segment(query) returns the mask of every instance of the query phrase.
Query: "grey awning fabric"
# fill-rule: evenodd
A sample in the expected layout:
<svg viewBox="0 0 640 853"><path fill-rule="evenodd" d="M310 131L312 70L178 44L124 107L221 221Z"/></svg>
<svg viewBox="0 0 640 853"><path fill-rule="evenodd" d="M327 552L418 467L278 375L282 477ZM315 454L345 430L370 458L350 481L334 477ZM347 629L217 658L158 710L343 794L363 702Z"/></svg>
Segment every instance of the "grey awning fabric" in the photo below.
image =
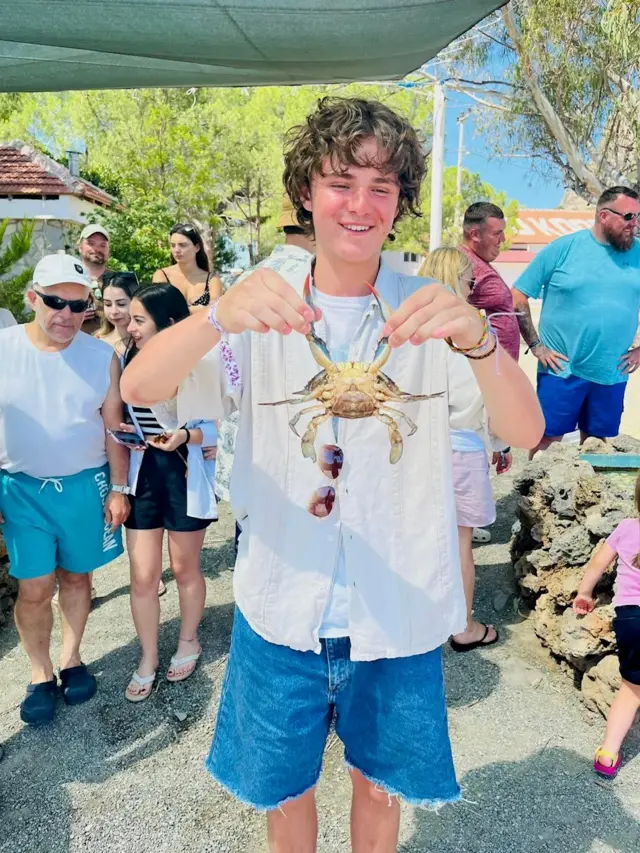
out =
<svg viewBox="0 0 640 853"><path fill-rule="evenodd" d="M0 91L50 91L80 89L173 86L243 86L318 83L399 78L422 65L455 38L505 2L493 0L181 0L0 0Z"/></svg>

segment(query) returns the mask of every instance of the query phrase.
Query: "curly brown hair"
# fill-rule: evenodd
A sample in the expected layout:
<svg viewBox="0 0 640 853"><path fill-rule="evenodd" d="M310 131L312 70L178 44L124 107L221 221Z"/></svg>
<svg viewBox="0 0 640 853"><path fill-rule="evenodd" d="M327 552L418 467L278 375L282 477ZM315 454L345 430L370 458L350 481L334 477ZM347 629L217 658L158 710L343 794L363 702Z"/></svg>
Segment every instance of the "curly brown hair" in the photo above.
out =
<svg viewBox="0 0 640 853"><path fill-rule="evenodd" d="M426 172L426 164L422 141L415 130L406 119L381 102L355 98L324 97L318 101L316 110L308 116L305 123L290 129L285 140L285 158L284 185L294 207L297 220L308 235L313 233L312 213L304 208L303 202L310 197L311 183L314 174L322 174L322 161L328 157L337 171L348 166L373 166L397 177L400 190L396 221L408 214L418 217L422 215L419 206L420 187ZM385 163L369 162L363 158L360 148L363 140L374 138L380 150L386 152Z"/></svg>

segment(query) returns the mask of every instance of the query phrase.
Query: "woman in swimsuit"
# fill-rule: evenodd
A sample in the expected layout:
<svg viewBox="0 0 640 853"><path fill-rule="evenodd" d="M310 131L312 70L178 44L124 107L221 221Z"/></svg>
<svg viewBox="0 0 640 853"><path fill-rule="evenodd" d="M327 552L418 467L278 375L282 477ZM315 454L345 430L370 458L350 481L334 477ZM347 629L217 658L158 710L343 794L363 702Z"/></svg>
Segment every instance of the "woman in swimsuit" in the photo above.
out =
<svg viewBox="0 0 640 853"><path fill-rule="evenodd" d="M187 301L191 312L205 308L222 294L222 284L218 275L211 271L200 233L192 224L177 224L170 230L170 249L174 265L156 271L153 276L153 283L168 283L179 289Z"/></svg>

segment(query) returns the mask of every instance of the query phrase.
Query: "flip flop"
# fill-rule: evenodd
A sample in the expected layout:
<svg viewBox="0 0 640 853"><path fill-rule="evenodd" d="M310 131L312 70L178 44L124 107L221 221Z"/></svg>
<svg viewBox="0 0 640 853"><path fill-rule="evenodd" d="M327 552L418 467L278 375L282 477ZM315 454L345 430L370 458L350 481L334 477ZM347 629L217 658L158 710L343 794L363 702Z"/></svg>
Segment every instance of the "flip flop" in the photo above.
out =
<svg viewBox="0 0 640 853"><path fill-rule="evenodd" d="M617 774L622 762L622 757L620 753L614 754L599 747L595 754L593 767L595 772L599 775L608 778L614 778ZM609 766L601 763L600 758L601 756L606 757L612 760L613 764Z"/></svg>
<svg viewBox="0 0 640 853"><path fill-rule="evenodd" d="M143 677L141 677L136 670L133 674L125 691L125 697L128 701L136 703L148 699L152 691L152 686L156 678L157 672L156 670L152 675ZM135 694L129 692L129 687L132 681L141 688L140 692ZM148 691L144 689L148 687Z"/></svg>
<svg viewBox="0 0 640 853"><path fill-rule="evenodd" d="M198 660L202 653L202 649L197 653L180 658L172 657L170 663L170 669L176 670L180 667L193 662L193 666L187 672L177 676L171 676L167 673L166 677L167 681L174 683L183 681L190 677L195 670Z"/></svg>
<svg viewBox="0 0 640 853"><path fill-rule="evenodd" d="M496 629L494 628L496 635L494 639L488 642L484 642L490 630L490 625L485 625L485 630L483 636L480 640L470 643L459 643L452 639L450 641L450 646L454 652L463 653L471 651L481 647L487 647L496 643L499 639L499 635Z"/></svg>
<svg viewBox="0 0 640 853"><path fill-rule="evenodd" d="M55 708L58 692L58 683L55 676L52 680L42 683L28 685L25 698L20 707L20 716L23 722L32 726L46 725L54 720Z"/></svg>
<svg viewBox="0 0 640 853"><path fill-rule="evenodd" d="M61 689L64 701L68 705L76 705L86 702L94 696L97 690L97 683L96 679L89 671L85 664L80 665L60 670L60 675Z"/></svg>

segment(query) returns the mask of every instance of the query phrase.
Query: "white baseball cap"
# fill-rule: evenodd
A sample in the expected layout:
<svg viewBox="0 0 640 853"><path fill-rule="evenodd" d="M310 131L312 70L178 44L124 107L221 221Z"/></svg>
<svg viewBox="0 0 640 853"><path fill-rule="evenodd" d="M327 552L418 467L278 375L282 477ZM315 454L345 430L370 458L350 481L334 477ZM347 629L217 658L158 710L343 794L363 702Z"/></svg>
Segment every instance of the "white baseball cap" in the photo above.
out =
<svg viewBox="0 0 640 853"><path fill-rule="evenodd" d="M67 254L52 254L42 258L35 267L33 274L33 285L43 288L65 283L76 283L91 289L91 282L89 274L80 260Z"/></svg>
<svg viewBox="0 0 640 853"><path fill-rule="evenodd" d="M88 224L82 231L80 236L80 240L84 240L90 237L95 234L100 234L109 240L109 235L105 228L98 224Z"/></svg>

